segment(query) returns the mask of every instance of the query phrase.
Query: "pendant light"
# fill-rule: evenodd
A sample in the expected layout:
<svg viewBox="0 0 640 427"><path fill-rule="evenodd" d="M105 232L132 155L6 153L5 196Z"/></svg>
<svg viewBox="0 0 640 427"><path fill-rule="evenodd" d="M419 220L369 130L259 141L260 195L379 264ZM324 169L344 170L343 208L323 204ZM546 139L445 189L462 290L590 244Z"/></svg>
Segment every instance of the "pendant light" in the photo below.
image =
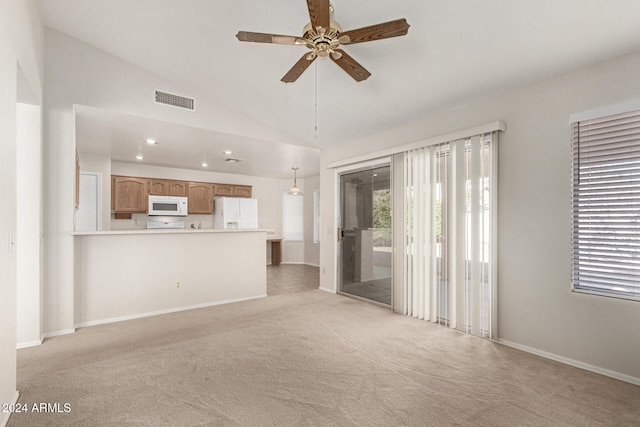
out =
<svg viewBox="0 0 640 427"><path fill-rule="evenodd" d="M297 185L297 171L300 167L291 167L294 172L294 181L293 185L289 191L288 194L293 195L304 195L304 192L299 189Z"/></svg>

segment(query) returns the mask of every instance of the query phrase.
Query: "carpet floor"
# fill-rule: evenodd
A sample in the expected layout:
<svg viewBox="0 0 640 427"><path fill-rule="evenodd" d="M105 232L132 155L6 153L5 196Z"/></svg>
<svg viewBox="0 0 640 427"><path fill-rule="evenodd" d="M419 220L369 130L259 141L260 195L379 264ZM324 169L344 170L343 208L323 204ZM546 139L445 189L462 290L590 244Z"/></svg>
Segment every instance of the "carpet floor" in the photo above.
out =
<svg viewBox="0 0 640 427"><path fill-rule="evenodd" d="M14 413L8 426L397 426L537 426L640 425L640 387L558 363L391 312L383 307L309 288L312 280L317 284L318 270L306 266L269 267L269 276L278 274L294 282L270 290L268 298L79 329L75 334L48 339L40 346L18 350L18 388L21 393L19 402L29 405L39 402L69 404L70 412L48 413Z"/></svg>

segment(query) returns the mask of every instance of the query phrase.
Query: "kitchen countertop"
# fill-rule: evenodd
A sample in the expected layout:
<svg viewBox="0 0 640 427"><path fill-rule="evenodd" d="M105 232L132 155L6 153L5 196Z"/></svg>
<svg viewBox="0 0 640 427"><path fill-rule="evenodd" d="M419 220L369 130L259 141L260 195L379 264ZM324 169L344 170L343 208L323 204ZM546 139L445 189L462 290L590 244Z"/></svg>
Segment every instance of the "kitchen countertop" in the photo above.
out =
<svg viewBox="0 0 640 427"><path fill-rule="evenodd" d="M97 231L80 231L69 233L74 236L86 236L109 235L129 235L142 234L140 235L149 234L186 234L209 233L235 233L258 232L263 232L268 233L272 231L267 229L131 229L127 230L119 230ZM267 234L268 239L272 237Z"/></svg>

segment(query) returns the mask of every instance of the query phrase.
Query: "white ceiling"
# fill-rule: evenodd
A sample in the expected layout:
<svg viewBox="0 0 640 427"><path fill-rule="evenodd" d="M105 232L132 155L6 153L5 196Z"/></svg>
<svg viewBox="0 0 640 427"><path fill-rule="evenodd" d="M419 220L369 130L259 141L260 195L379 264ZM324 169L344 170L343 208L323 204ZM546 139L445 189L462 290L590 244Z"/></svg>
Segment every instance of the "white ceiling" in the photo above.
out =
<svg viewBox="0 0 640 427"><path fill-rule="evenodd" d="M336 11L333 17L346 30L406 17L411 27L407 36L348 46L343 48L373 74L367 81L357 83L330 61L316 61L317 69L311 66L295 84L286 85L279 80L306 51L304 47L240 42L234 37L238 30L298 35L309 20L305 0L232 0L39 0L46 25L102 49L238 111L296 137L302 145L323 148L361 138L507 89L542 79L640 49L640 0L545 0L527 1L505 0L398 0L394 1L332 0ZM317 70L318 134L314 135L314 88Z"/></svg>
<svg viewBox="0 0 640 427"><path fill-rule="evenodd" d="M147 164L188 169L208 170L218 172L277 178L290 178L293 174L291 167L296 165L300 168L298 176L305 177L319 174L319 150L315 148L259 140L145 118L76 105L76 139L78 151L84 153L107 155L114 161L129 162L140 162L136 158L139 154L144 158L141 162ZM237 163L229 163L224 160L229 157L243 159ZM154 139L157 144L151 145L145 141L149 138ZM233 155L224 155L225 150L233 150ZM207 166L202 168L202 162L206 162Z"/></svg>

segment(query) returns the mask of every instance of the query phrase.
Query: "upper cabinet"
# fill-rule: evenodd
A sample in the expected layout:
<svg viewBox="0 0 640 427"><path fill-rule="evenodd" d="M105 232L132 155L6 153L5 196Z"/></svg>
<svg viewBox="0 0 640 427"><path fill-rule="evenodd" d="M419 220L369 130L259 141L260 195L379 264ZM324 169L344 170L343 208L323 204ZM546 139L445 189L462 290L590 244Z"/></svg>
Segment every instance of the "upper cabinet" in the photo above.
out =
<svg viewBox="0 0 640 427"><path fill-rule="evenodd" d="M170 196L187 196L187 182L170 180L169 182L168 180L168 189L169 187L168 194Z"/></svg>
<svg viewBox="0 0 640 427"><path fill-rule="evenodd" d="M209 183L189 182L187 185L188 209L188 214L213 214L213 203L214 185Z"/></svg>
<svg viewBox="0 0 640 427"><path fill-rule="evenodd" d="M247 186L235 185L233 189L233 196L236 197L241 197L250 198L252 195L252 188L251 186Z"/></svg>
<svg viewBox="0 0 640 427"><path fill-rule="evenodd" d="M187 196L187 182L181 181L161 179L149 179L149 195L168 196Z"/></svg>
<svg viewBox="0 0 640 427"><path fill-rule="evenodd" d="M111 193L112 211L117 214L116 218L120 219L131 218L132 213L147 213L149 195L166 196L188 197L188 214L213 214L213 197L217 196L250 198L252 194L252 186L213 183L193 182L165 179L119 176L113 175Z"/></svg>
<svg viewBox="0 0 640 427"><path fill-rule="evenodd" d="M216 184L215 187L215 196L228 196L226 197L233 196L233 194L234 186L229 184Z"/></svg>
<svg viewBox="0 0 640 427"><path fill-rule="evenodd" d="M149 192L148 185L149 179L141 178L118 176L112 176L112 203L114 212L139 213L143 213L147 211L148 197Z"/></svg>
<svg viewBox="0 0 640 427"><path fill-rule="evenodd" d="M169 180L151 179L149 181L149 195L155 195L164 196L168 195L169 189Z"/></svg>

